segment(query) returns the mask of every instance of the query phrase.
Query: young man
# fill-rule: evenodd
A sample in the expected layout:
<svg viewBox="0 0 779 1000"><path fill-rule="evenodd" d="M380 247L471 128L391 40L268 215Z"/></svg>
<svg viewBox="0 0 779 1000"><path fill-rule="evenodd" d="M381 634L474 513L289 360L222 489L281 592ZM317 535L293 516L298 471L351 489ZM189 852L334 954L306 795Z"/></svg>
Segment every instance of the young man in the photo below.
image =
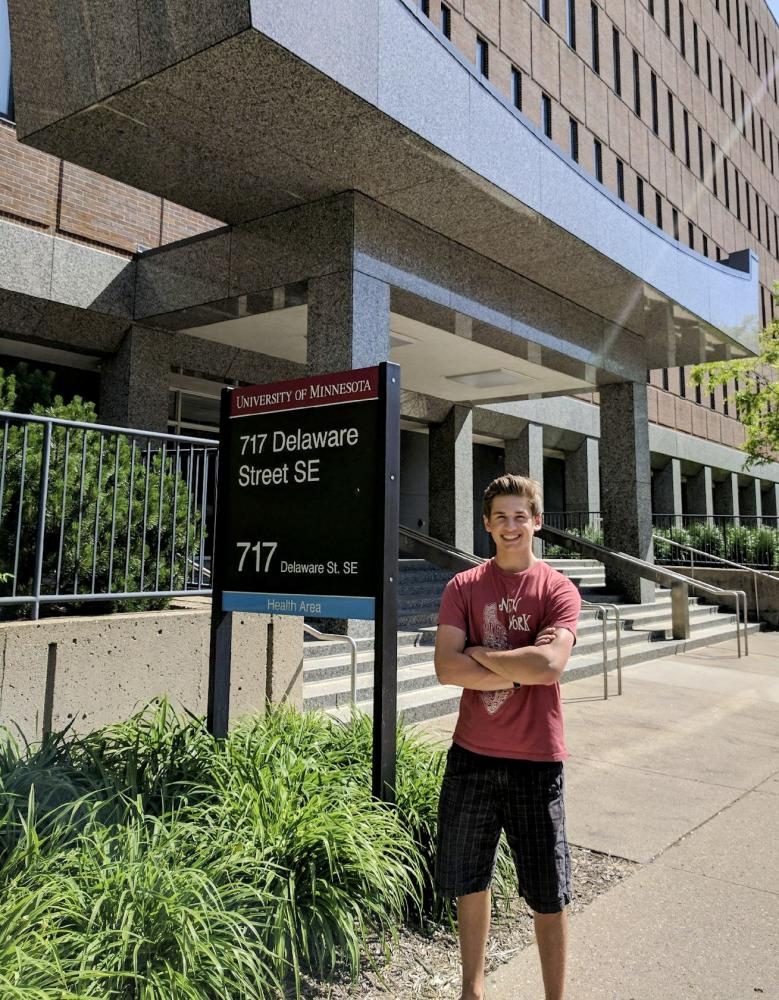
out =
<svg viewBox="0 0 779 1000"><path fill-rule="evenodd" d="M435 650L436 673L441 682L464 688L441 792L436 880L443 891L456 897L463 980L461 1000L483 1000L485 952L490 922L490 884L500 833L504 829L515 860L520 892L533 914L547 1000L563 999L567 926L566 906L570 900L570 857L565 833L562 760L566 759L559 680L573 647L581 602L577 589L568 579L534 556L532 542L541 524L542 502L539 484L522 476L506 475L493 481L484 493L483 524L495 543L496 557L451 579L443 594Z"/></svg>

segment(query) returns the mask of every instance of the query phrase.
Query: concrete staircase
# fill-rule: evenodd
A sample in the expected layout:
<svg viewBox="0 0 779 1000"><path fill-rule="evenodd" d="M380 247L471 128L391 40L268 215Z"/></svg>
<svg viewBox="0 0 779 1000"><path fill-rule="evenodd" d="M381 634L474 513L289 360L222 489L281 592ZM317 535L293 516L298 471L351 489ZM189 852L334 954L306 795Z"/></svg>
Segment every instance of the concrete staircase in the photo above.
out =
<svg viewBox="0 0 779 1000"><path fill-rule="evenodd" d="M461 690L438 684L433 665L435 625L441 591L452 575L421 560L401 560L398 647L398 708L408 723L456 712ZM690 598L690 640L671 639L670 591L658 588L654 604L626 604L621 596L606 592L603 566L594 560L548 560L578 585L584 601L618 604L622 617L621 643L623 667L731 638L734 634L735 615ZM304 644L304 708L325 710L334 715L348 714L350 698L350 652L346 642L311 640ZM602 625L596 609L583 607L577 644L562 680L566 681L602 672ZM372 708L373 682L373 637L357 638L357 706L368 713ZM608 626L610 671L616 667L614 636L615 627L612 619ZM610 678L611 690L616 690L615 678ZM750 625L750 631L758 630L759 625Z"/></svg>

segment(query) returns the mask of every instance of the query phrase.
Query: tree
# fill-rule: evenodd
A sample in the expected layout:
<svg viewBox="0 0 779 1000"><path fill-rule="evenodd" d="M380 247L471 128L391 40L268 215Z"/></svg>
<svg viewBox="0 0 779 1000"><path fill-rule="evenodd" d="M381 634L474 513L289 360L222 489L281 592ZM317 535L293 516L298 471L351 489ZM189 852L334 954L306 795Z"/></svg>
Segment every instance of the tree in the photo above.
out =
<svg viewBox="0 0 779 1000"><path fill-rule="evenodd" d="M776 461L779 456L779 320L773 319L760 335L759 356L750 358L715 362L694 366L691 373L692 382L712 392L718 385L726 388L728 401L735 404L737 414L748 435L741 449L747 453L745 468ZM779 303L779 283L774 290L774 295Z"/></svg>

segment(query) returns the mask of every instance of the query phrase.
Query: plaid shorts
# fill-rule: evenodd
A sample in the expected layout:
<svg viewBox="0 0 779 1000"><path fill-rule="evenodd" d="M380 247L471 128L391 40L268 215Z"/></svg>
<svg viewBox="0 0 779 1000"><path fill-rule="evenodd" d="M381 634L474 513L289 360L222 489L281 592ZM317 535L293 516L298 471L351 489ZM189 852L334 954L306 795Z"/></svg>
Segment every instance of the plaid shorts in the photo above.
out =
<svg viewBox="0 0 779 1000"><path fill-rule="evenodd" d="M492 880L501 830L505 830L516 868L520 894L534 912L558 913L571 901L570 854L565 832L563 764L495 758L473 753L453 743L449 751L439 804L436 883L445 895L458 896L486 890Z"/></svg>

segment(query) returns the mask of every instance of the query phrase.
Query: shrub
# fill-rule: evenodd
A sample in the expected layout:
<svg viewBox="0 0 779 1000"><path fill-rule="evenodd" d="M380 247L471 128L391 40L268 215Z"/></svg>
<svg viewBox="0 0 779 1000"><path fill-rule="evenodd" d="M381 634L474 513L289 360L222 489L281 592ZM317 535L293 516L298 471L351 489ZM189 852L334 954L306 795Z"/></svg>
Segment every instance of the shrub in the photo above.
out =
<svg viewBox="0 0 779 1000"><path fill-rule="evenodd" d="M84 592L95 592L183 589L186 551L194 551L200 525L199 510L187 521L189 498L186 484L157 449L134 449L127 438L115 434L108 438L96 431L70 429L67 467L65 462L66 428L53 428L45 524L43 576L45 592L67 591ZM39 491L42 472L43 424L9 425L4 444L6 465L0 507L0 564L9 569L14 566L17 526L20 532L20 545L15 573L17 594L32 594L37 546L36 529L39 513ZM40 372L6 375L0 368L0 408L12 410L31 397L30 382L44 400L50 383ZM58 395L47 405L34 403L32 414L90 423L98 421L94 404L76 397L66 405ZM94 603L68 602L43 607L44 614L161 608L169 603L164 599L146 598L119 602L108 600L98 609ZM10 582L0 586L2 596L11 595ZM6 617L25 613L18 608L8 608Z"/></svg>
<svg viewBox="0 0 779 1000"><path fill-rule="evenodd" d="M722 555L724 546L722 532L717 526L703 522L694 522L688 528L689 544L695 547L713 555Z"/></svg>

